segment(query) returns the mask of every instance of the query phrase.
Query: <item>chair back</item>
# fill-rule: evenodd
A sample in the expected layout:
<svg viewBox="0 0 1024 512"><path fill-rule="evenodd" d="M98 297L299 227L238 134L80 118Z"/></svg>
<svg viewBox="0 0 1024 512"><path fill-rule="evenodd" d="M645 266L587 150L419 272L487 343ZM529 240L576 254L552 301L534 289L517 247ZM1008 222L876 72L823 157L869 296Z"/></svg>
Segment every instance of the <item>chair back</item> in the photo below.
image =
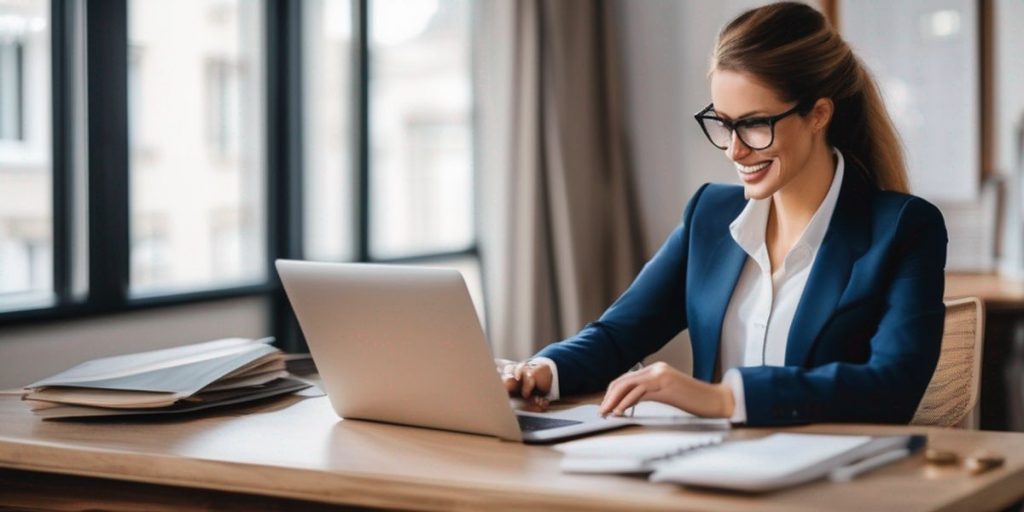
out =
<svg viewBox="0 0 1024 512"><path fill-rule="evenodd" d="M946 301L946 311L940 356L935 371L910 424L972 429L977 429L980 421L980 408L979 397L984 321L983 304L976 296Z"/></svg>

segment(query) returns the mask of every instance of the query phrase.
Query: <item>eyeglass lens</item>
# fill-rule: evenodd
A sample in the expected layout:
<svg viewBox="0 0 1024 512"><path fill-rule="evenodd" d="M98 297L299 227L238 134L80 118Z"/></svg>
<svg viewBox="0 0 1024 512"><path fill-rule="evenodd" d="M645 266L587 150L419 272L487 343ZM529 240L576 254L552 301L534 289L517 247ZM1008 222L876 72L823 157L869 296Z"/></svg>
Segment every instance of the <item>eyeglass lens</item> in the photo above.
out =
<svg viewBox="0 0 1024 512"><path fill-rule="evenodd" d="M770 123L766 122L746 123L740 125L735 128L741 141L752 149L764 149L772 143L772 128ZM702 123L712 143L722 149L728 148L732 142L732 129L719 120L712 118L701 118Z"/></svg>

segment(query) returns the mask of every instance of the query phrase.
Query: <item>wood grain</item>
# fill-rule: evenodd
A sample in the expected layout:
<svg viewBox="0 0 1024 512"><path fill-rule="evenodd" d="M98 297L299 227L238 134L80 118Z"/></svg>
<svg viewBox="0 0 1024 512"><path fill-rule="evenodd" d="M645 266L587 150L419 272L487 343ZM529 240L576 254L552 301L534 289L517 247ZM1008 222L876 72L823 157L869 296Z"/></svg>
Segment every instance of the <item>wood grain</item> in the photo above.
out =
<svg viewBox="0 0 1024 512"><path fill-rule="evenodd" d="M984 510L1001 508L1024 497L1024 434L884 426L818 425L789 430L806 432L867 433L927 432L932 445L964 454L983 447L1006 455L1005 466L973 478L960 468L936 469L927 467L920 456L902 461L848 484L816 483L768 495L743 495L684 488L667 484L652 484L635 477L565 475L558 470L559 455L549 447L523 445L477 436L336 418L326 398L293 398L229 411L170 420L119 422L41 422L18 399L2 396L0 406L0 467L23 470L328 503L380 508L431 510L628 510L880 510ZM765 435L771 431L760 429L737 429L730 436L745 438Z"/></svg>
<svg viewBox="0 0 1024 512"><path fill-rule="evenodd" d="M1007 279L994 274L946 273L945 298L977 297L985 303L986 309L1009 309L1020 310L1024 309L1024 282L1019 282Z"/></svg>

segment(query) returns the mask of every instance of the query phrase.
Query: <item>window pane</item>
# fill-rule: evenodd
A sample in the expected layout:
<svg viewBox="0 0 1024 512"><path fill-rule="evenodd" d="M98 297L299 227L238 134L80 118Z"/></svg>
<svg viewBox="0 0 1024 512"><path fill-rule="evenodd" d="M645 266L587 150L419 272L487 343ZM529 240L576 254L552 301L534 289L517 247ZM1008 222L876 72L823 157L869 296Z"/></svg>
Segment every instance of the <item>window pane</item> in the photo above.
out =
<svg viewBox="0 0 1024 512"><path fill-rule="evenodd" d="M371 231L370 252L375 259L465 249L473 243L473 200L470 47L471 2L464 0L382 0L370 2L371 117L370 224Z"/></svg>
<svg viewBox="0 0 1024 512"><path fill-rule="evenodd" d="M129 126L131 149L131 293L148 294L261 282L265 277L265 228L264 117L262 4L255 0L210 0L179 2L160 0L130 0L129 7Z"/></svg>
<svg viewBox="0 0 1024 512"><path fill-rule="evenodd" d="M352 127L351 98L352 6L350 0L307 0L302 3L304 22L303 38L304 66L304 183L304 257L316 260L354 260L355 224L353 158L351 149Z"/></svg>
<svg viewBox="0 0 1024 512"><path fill-rule="evenodd" d="M51 133L51 103L49 2L41 0L0 3L0 310L43 305L52 302L53 276Z"/></svg>

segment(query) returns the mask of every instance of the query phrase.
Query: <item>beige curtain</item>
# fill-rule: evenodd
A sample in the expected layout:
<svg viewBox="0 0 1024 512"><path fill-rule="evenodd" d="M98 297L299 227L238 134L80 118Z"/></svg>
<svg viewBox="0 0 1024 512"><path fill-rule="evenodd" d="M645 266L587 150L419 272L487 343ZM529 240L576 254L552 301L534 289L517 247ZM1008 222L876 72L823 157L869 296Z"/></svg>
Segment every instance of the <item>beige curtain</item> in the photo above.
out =
<svg viewBox="0 0 1024 512"><path fill-rule="evenodd" d="M481 3L481 35L477 45L479 153L479 233L487 306L488 332L497 356L523 359L548 343L570 335L595 318L626 288L642 265L642 238L627 167L614 21L610 2L595 0L490 0Z"/></svg>

